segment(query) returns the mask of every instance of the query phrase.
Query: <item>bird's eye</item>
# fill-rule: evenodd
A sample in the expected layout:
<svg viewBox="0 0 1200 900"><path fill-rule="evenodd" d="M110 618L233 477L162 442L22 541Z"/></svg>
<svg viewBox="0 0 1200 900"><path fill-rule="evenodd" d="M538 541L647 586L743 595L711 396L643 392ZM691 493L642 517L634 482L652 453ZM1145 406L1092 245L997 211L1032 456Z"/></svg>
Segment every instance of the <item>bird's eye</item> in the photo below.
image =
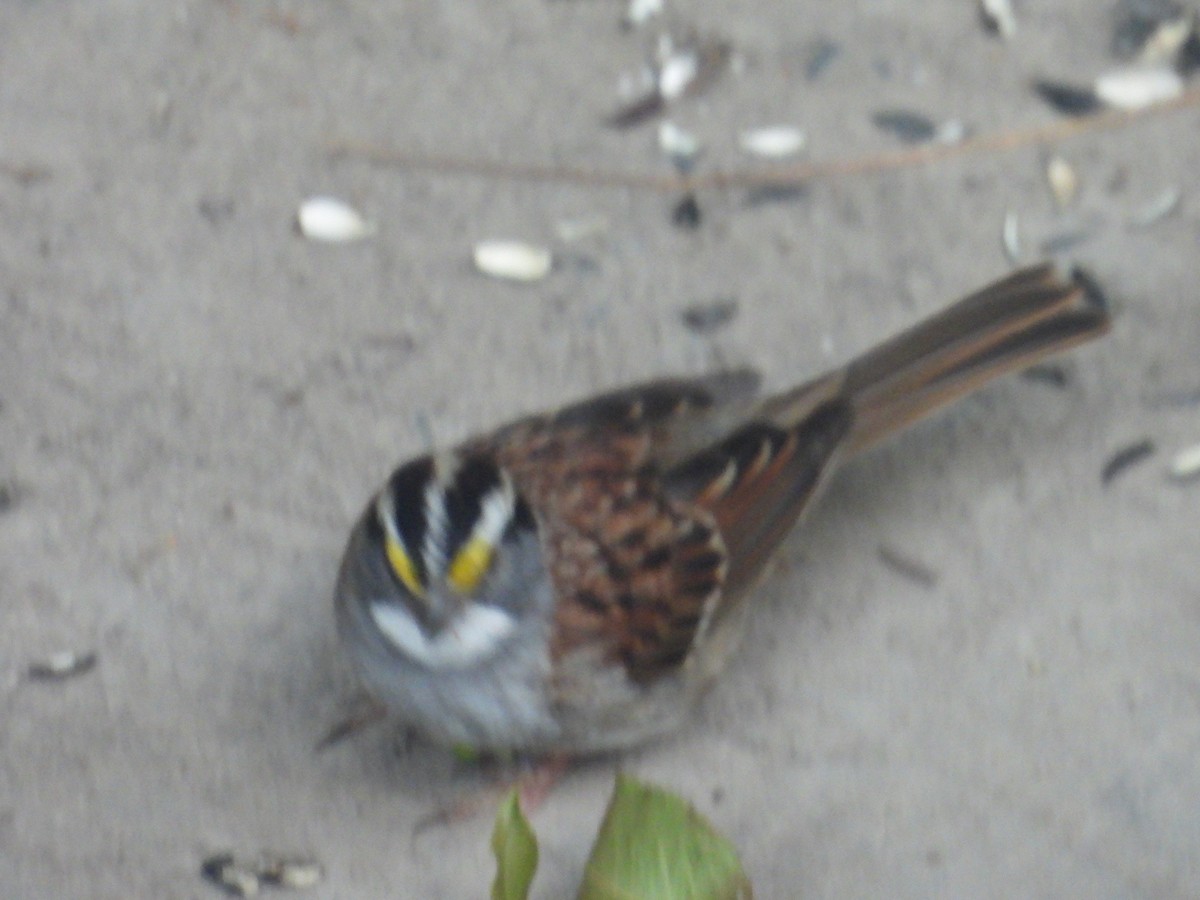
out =
<svg viewBox="0 0 1200 900"><path fill-rule="evenodd" d="M411 557L401 544L389 535L385 539L385 553L392 571L399 580L414 596L422 599L425 595L425 588L418 575L416 567Z"/></svg>

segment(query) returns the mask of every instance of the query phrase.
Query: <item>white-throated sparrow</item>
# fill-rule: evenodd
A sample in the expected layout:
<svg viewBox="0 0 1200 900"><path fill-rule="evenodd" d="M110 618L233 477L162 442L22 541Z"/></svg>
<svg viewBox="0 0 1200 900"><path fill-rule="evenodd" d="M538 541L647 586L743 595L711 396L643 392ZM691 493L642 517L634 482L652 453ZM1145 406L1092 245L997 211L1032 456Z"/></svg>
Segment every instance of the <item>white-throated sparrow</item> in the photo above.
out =
<svg viewBox="0 0 1200 900"><path fill-rule="evenodd" d="M769 559L838 463L989 380L1106 332L1110 321L1100 293L1079 272L1065 278L1048 265L1018 271L870 351L846 366L777 396L754 402L757 378L748 371L691 380L660 380L601 395L552 413L523 419L448 451L415 459L397 469L367 507L350 536L335 592L339 633L370 693L401 720L438 742L483 750L588 753L624 747L673 729L722 667L736 643L744 601Z"/></svg>

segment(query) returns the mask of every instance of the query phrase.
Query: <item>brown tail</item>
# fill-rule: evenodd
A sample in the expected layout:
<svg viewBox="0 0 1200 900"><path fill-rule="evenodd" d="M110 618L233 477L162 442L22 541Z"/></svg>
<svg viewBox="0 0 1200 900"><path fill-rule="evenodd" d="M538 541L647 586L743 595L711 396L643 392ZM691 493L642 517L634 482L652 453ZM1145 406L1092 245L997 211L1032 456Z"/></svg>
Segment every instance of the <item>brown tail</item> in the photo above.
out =
<svg viewBox="0 0 1200 900"><path fill-rule="evenodd" d="M1108 332L1110 325L1107 304L1096 284L1078 269L1064 279L1051 264L1024 269L969 296L859 357L845 368L842 389L855 411L855 423L846 445L851 453L872 445L999 376L1028 367L1045 358Z"/></svg>
<svg viewBox="0 0 1200 900"><path fill-rule="evenodd" d="M1063 279L1050 265L1022 270L963 299L942 312L866 353L845 367L765 401L746 425L677 466L667 476L674 489L711 513L723 537L729 557L724 589L735 597L761 573L762 566L841 461L997 377L1106 332L1110 323L1101 292L1080 272Z"/></svg>

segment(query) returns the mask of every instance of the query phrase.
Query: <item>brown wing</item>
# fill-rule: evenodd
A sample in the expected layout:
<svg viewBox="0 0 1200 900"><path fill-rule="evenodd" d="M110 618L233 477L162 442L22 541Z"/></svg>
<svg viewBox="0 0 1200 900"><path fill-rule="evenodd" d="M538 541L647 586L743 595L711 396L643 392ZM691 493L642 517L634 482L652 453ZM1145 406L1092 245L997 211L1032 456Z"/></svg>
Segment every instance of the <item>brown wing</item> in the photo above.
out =
<svg viewBox="0 0 1200 900"><path fill-rule="evenodd" d="M665 464L711 431L732 397L749 397L757 383L757 377L742 371L699 381L662 381L603 395L546 417L527 420L504 432L494 450L537 516L553 582L560 593L570 592L576 602L559 605L552 648L559 655L584 647L595 648L606 657L621 660L632 679L644 683L684 662L716 606L727 566L724 544L711 514L685 498L664 491Z"/></svg>
<svg viewBox="0 0 1200 900"><path fill-rule="evenodd" d="M838 460L843 441L852 428L853 414L847 402L837 399L820 404L794 426L786 427L767 421L751 421L718 443L667 471L664 482L669 493L710 514L725 545L728 561L723 590L727 598L739 597L755 582L772 554L797 522Z"/></svg>

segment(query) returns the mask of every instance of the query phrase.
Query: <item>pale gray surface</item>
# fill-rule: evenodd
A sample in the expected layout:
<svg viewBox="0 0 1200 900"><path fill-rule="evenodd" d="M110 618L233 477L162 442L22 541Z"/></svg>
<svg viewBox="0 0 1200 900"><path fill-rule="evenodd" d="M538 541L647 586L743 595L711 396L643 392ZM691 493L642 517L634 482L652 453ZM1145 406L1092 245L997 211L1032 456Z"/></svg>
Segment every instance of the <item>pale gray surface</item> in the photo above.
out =
<svg viewBox="0 0 1200 900"><path fill-rule="evenodd" d="M618 32L616 0L290 3L8 0L0 9L0 476L20 493L0 522L0 892L7 898L183 898L216 896L196 872L209 851L308 850L328 866L320 898L481 897L490 877L487 816L410 838L416 819L477 782L428 748L397 758L383 729L315 757L313 743L352 692L333 640L329 589L348 524L386 469L405 455L598 387L644 376L753 362L775 387L829 365L1006 269L998 238L1005 209L1020 210L1031 245L1056 227L1038 148L814 185L800 201L747 207L741 192L704 196L706 222L695 235L669 226L669 197L637 192L412 174L328 156L327 141L359 138L434 153L660 172L651 128L621 135L598 127L641 43ZM1155 407L1159 394L1200 388L1198 114L1186 111L1064 145L1085 182L1074 216L1095 235L1079 249L1120 304L1113 336L1074 355L1067 392L1014 377L846 471L765 587L742 658L683 735L618 761L691 797L740 848L760 896L1183 897L1200 893L1200 487L1167 484L1161 454L1102 490L1098 473L1112 450L1149 435L1167 452L1200 440L1198 406ZM1021 39L1009 46L983 36L968 1L737 4L678 4L693 21L732 38L746 66L677 116L710 146L709 160L734 166L737 129L780 121L806 126L816 158L850 157L894 146L868 122L879 107L911 107L987 131L1052 119L1025 87L1035 72L1086 79L1108 65L1107 3L1023 4ZM601 763L572 774L534 819L544 839L539 897L563 896L577 877L614 768ZM517 288L478 277L467 262L472 241L497 235L551 241L556 220L596 214L611 226L541 285ZM303 243L289 225L298 201L319 191L354 199L382 227L372 242L334 248ZM24 681L27 663L63 648L96 649L98 668L62 685ZM740 299L740 316L711 343L683 329L680 308L729 294ZM1181 212L1146 231L1126 228L1128 214L1172 183L1188 186ZM933 589L907 580L878 560L882 542L936 569ZM807 45L819 35L838 41L843 52L816 84L803 79ZM13 168L44 167L49 177L23 184Z"/></svg>

